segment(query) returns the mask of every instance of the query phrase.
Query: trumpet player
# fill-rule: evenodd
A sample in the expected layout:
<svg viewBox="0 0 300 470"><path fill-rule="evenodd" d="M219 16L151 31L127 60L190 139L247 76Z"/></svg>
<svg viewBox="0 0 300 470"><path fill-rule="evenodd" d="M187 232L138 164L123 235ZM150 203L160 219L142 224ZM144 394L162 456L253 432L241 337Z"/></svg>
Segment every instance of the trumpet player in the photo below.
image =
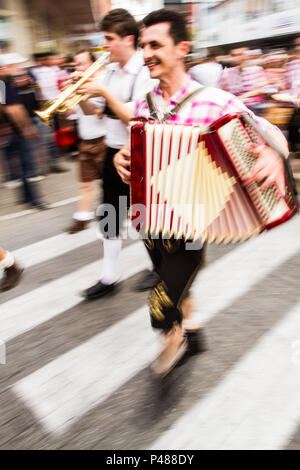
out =
<svg viewBox="0 0 300 470"><path fill-rule="evenodd" d="M118 280L118 260L122 244L120 232L125 216L119 205L119 196L125 196L129 206L129 187L122 181L113 164L113 157L122 147L129 138L128 127L129 121L133 116L134 102L142 96L153 87L153 82L150 77L148 69L144 65L142 53L137 50L139 33L138 26L132 15L123 9L116 9L109 12L102 20L100 27L105 39L105 48L110 54L110 64L108 73L102 83L92 80L84 85L78 90L88 98L98 96L104 104L103 114L106 132L105 141L107 148L103 172L103 204L112 206L115 210L115 220L110 220L108 224L116 229L103 234L104 257L103 262L104 268L100 280L83 292L83 296L89 300L101 297L113 291Z"/></svg>
<svg viewBox="0 0 300 470"><path fill-rule="evenodd" d="M69 118L73 118L77 119L77 127L80 140L79 147L78 167L79 187L79 200L77 209L73 216L73 221L66 229L67 232L72 234L85 229L94 217L93 207L94 197L94 182L102 177L104 157L105 159L106 146L104 142L105 130L105 124L101 114L101 103L91 99L92 100L82 101L76 105L74 109L68 112ZM94 55L88 50L80 50L74 57L76 72L79 74L84 73L95 61Z"/></svg>

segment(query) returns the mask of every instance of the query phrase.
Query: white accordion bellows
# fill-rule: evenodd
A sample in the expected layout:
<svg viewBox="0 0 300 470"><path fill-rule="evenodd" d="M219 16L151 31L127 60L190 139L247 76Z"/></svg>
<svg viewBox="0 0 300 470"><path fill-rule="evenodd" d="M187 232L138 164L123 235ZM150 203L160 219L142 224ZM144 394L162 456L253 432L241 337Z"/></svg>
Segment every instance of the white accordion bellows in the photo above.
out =
<svg viewBox="0 0 300 470"><path fill-rule="evenodd" d="M224 120L208 132L201 132L198 126L158 123L138 123L133 125L131 131L132 171L131 194L132 219L137 228L146 236L156 237L161 235L166 238L170 237L215 242L234 242L244 240L289 218L295 211L292 193L287 181L287 199L278 197L274 187L261 192L258 184L253 184L245 189L241 181L255 163L257 156L251 153L251 143L260 141L254 130L245 126L238 116Z"/></svg>

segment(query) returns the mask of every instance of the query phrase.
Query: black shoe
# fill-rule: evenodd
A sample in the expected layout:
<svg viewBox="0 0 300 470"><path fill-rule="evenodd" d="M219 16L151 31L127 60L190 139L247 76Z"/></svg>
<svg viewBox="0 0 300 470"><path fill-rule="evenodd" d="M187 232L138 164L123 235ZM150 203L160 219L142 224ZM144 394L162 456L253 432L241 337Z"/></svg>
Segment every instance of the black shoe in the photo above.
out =
<svg viewBox="0 0 300 470"><path fill-rule="evenodd" d="M187 339L188 345L188 351L190 355L198 354L207 351L207 345L203 329L202 327L196 330L187 330L185 333Z"/></svg>
<svg viewBox="0 0 300 470"><path fill-rule="evenodd" d="M159 275L154 271L149 271L149 269L141 280L140 280L136 286L136 291L140 292L148 290L153 288L159 283L160 279Z"/></svg>
<svg viewBox="0 0 300 470"><path fill-rule="evenodd" d="M72 224L71 224L64 230L70 234L73 234L83 230L87 228L90 221L85 221L73 220Z"/></svg>
<svg viewBox="0 0 300 470"><path fill-rule="evenodd" d="M111 292L115 289L115 283L113 284L108 285L104 284L100 281L94 285L82 292L82 296L87 300L91 300L99 298L104 296Z"/></svg>
<svg viewBox="0 0 300 470"><path fill-rule="evenodd" d="M30 203L30 205L31 207L42 211L43 210L47 210L51 208L45 204L41 202L33 202L35 203Z"/></svg>
<svg viewBox="0 0 300 470"><path fill-rule="evenodd" d="M49 173L61 173L69 171L67 169L57 165L51 165L49 168Z"/></svg>

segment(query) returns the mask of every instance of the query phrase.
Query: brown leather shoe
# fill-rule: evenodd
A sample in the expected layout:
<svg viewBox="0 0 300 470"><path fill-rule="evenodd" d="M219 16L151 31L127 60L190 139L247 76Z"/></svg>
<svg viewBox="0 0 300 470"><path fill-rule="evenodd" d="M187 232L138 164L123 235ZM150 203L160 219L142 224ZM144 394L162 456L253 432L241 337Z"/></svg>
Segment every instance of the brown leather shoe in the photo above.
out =
<svg viewBox="0 0 300 470"><path fill-rule="evenodd" d="M0 287L0 291L5 291L10 289L16 286L19 281L24 270L22 267L21 267L16 263L14 263L11 267L4 269L4 275L1 282Z"/></svg>
<svg viewBox="0 0 300 470"><path fill-rule="evenodd" d="M186 338L184 337L182 328L174 325L172 329L168 333L164 335L165 345L163 349L155 361L152 363L151 368L155 375L163 377L169 373L176 365L184 355L188 348L188 344Z"/></svg>
<svg viewBox="0 0 300 470"><path fill-rule="evenodd" d="M74 219L73 223L65 229L65 231L71 234L73 234L83 230L87 228L89 221L81 221Z"/></svg>

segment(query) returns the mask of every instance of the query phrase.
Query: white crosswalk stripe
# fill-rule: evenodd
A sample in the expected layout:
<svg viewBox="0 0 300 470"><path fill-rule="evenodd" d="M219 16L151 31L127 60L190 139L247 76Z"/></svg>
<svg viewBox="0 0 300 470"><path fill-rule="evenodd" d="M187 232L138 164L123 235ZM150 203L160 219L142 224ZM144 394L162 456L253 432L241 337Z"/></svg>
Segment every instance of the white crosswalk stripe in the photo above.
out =
<svg viewBox="0 0 300 470"><path fill-rule="evenodd" d="M65 254L73 250L81 248L90 243L94 242L96 239L96 228L90 228L71 236L66 233L60 234L32 244L14 251L15 258L26 268L28 268Z"/></svg>
<svg viewBox="0 0 300 470"><path fill-rule="evenodd" d="M13 389L24 403L33 411L36 417L51 434L58 435L64 432L85 413L103 401L153 360L157 350L153 334L148 326L147 307L144 306L103 332L20 380L14 385ZM300 247L299 227L300 218L295 219L281 227L263 235L240 246L202 271L195 284L193 289L201 305L200 318L208 321L236 299L246 293L250 288L299 251ZM25 295L32 314L22 308L24 297L3 304L5 311L4 318L4 339L12 338L45 320L61 313L77 303L79 299L65 299L67 291L76 286L77 280L89 275L83 270L92 268L87 266L79 273L66 276L43 287ZM128 253L123 261L125 267L137 272L144 267L145 257L143 252L137 252L135 246L143 245L136 243L126 249ZM50 291L55 293L58 288L55 301L51 303L44 300ZM292 312L287 321L290 329L294 328L295 313ZM270 380L280 380L281 368L276 369ZM25 321L25 326L15 326L19 318ZM178 440L177 448L182 448L183 441ZM19 311L15 309L22 309L15 316L8 312ZM36 311L40 312L41 318L37 318ZM270 365L266 364L266 372ZM29 320L24 320L27 315Z"/></svg>
<svg viewBox="0 0 300 470"><path fill-rule="evenodd" d="M201 305L201 311L199 314L202 321L207 321L218 312L230 305L235 298L241 296L257 282L262 279L279 265L299 251L300 247L300 217L297 217L287 223L245 243L228 255L221 258L213 267L213 269L206 269L201 272L199 277L202 277L204 282L199 283L194 290L195 297Z"/></svg>
<svg viewBox="0 0 300 470"><path fill-rule="evenodd" d="M292 346L300 337L300 303L297 303L283 320L264 336L248 354L230 371L222 382L205 398L198 403L160 438L153 443L152 449L201 449L209 450L213 449L226 450L280 450L288 441L289 436L295 431L300 419L300 362Z"/></svg>
<svg viewBox="0 0 300 470"><path fill-rule="evenodd" d="M88 265L34 290L6 302L1 305L1 337L2 341L8 341L23 333L77 305L83 300L80 293L83 287L92 282L99 276L101 272L102 260L88 264ZM120 264L122 275L121 279L127 278L150 266L145 249L142 243L138 241L125 248L121 251ZM136 263L131 263L134 258Z"/></svg>
<svg viewBox="0 0 300 470"><path fill-rule="evenodd" d="M23 248L18 249L14 251L15 258L26 268L28 268L66 254L74 250L81 248L102 238L97 229L96 223L92 223L91 227L75 234L71 236L67 233L63 233L34 243ZM132 229L131 225L125 224L124 231L125 236L127 233L129 239L134 241L138 239L137 235Z"/></svg>

